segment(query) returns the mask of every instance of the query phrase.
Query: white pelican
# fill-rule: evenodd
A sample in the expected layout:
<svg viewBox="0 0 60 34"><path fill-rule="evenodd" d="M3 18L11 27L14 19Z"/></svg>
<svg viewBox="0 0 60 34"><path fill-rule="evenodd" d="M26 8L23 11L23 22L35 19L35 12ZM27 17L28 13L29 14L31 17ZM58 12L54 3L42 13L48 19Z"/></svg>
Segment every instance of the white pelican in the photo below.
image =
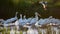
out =
<svg viewBox="0 0 60 34"><path fill-rule="evenodd" d="M10 34L15 34L15 31L12 29L11 28Z"/></svg>
<svg viewBox="0 0 60 34"><path fill-rule="evenodd" d="M32 26L29 24L31 23L26 23L28 24L23 26L28 28L27 33L28 34L38 34L38 33L37 29L34 28L33 30Z"/></svg>
<svg viewBox="0 0 60 34"><path fill-rule="evenodd" d="M46 6L47 8L47 1L43 2L45 1L40 1L42 2L38 2L41 3L43 6L44 10L47 10Z"/></svg>
<svg viewBox="0 0 60 34"><path fill-rule="evenodd" d="M12 25L8 23L12 23L13 25L13 22L17 20L17 16L18 12L16 12L15 17L5 20L4 23L3 22L5 29L6 27L6 33L8 28L7 27L7 26L11 26Z"/></svg>

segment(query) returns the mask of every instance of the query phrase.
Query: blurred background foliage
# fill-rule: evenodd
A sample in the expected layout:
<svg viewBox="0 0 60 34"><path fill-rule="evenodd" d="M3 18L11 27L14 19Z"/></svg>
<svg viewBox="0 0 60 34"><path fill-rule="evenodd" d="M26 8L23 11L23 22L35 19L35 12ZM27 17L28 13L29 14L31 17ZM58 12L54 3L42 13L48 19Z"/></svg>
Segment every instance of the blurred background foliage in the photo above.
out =
<svg viewBox="0 0 60 34"><path fill-rule="evenodd" d="M43 17L41 18L45 18L51 16L52 16L56 18L60 18L60 0L44 0L45 1L49 2L47 4L47 10L44 10L41 4L38 3L43 0L1 0L0 1L0 18L6 19L9 18L14 17L16 12L19 12L18 16L19 18L19 14L27 15L27 17L34 17L34 13L37 12Z"/></svg>

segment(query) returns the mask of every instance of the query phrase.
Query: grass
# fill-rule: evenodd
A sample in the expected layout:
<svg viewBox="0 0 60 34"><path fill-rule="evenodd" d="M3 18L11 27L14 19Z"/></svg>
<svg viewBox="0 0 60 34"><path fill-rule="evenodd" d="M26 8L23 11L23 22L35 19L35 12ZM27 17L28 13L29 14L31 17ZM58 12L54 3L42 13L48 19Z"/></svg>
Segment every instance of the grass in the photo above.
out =
<svg viewBox="0 0 60 34"><path fill-rule="evenodd" d="M0 32L3 34L10 34L10 29L8 27L7 32L5 28L1 29L0 28ZM20 31L20 34L22 34L22 31ZM16 34L16 31L15 32Z"/></svg>
<svg viewBox="0 0 60 34"><path fill-rule="evenodd" d="M0 32L2 32L2 34L6 33L4 34L10 34L10 29L8 28L7 33L5 28L4 28L5 29L0 29ZM46 31L47 31L47 34L51 34L51 27L48 27ZM39 34L41 34L40 28L38 28L38 30ZM20 30L20 34L24 33L22 31L22 30ZM16 34L16 30L15 29L15 34ZM54 34L56 33L54 30ZM60 31L59 30L59 32L60 32Z"/></svg>

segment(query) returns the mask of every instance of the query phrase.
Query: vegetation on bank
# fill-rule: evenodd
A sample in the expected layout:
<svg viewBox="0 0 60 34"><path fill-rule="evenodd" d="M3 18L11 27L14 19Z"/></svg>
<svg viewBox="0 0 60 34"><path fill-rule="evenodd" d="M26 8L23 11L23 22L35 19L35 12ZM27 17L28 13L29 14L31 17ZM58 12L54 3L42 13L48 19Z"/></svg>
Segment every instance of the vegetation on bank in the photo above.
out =
<svg viewBox="0 0 60 34"><path fill-rule="evenodd" d="M19 14L27 15L27 17L32 17L30 16L34 17L34 13L37 12L42 15L42 18L45 18L52 15L53 16L57 18L60 18L59 13L60 15L60 9L59 11L60 7L60 0L43 0L48 2L47 5L47 10L45 11L42 6L43 5L41 5L37 2L43 1L41 0L0 0L0 8L1 6L0 11L0 18L4 18L5 19L9 18L14 17L15 13L15 12L19 12L18 16L19 18ZM58 11L58 12L57 13L57 11Z"/></svg>

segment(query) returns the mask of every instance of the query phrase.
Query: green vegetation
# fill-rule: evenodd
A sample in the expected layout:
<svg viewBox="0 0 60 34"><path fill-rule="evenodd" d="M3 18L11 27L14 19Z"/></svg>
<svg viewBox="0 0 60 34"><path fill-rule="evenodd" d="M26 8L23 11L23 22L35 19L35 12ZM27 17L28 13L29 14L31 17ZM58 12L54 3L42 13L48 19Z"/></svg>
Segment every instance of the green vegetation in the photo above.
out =
<svg viewBox="0 0 60 34"><path fill-rule="evenodd" d="M60 7L60 0L43 0L48 2L47 5L47 10L45 11L42 6L42 5L39 4L38 1L43 1L41 0L0 0L0 8L1 6L0 11L0 15L1 17L0 18L4 18L5 19L9 18L14 17L15 13L15 12L19 12L19 14L17 15L21 14L25 15L24 14L28 16L26 17L30 17L33 16L34 18L34 13L36 12L40 12L38 13L41 14L43 19L44 18L45 18L52 15L53 16L57 18L60 18L59 13L60 15L60 9L59 11ZM58 12L57 13L57 11L58 11ZM18 16L18 17L19 17L20 16Z"/></svg>

